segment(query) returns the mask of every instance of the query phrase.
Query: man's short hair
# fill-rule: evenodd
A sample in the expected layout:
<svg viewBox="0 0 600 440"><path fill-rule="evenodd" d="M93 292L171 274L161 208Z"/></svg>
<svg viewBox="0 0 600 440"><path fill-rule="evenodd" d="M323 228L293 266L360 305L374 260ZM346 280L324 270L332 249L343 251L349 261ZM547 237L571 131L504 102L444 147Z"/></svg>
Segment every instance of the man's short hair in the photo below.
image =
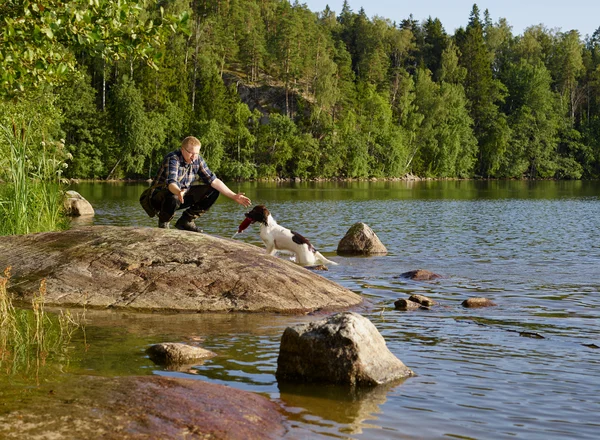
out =
<svg viewBox="0 0 600 440"><path fill-rule="evenodd" d="M193 136L187 136L182 142L182 148L186 148L190 147L192 148L197 147L201 147L201 143L200 140Z"/></svg>

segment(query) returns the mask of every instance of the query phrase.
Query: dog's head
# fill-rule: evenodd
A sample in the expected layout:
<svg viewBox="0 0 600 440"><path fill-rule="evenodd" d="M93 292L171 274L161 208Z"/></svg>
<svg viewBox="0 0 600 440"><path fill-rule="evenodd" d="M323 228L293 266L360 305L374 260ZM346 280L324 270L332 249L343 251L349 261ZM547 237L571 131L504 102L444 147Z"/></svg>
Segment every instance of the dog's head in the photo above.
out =
<svg viewBox="0 0 600 440"><path fill-rule="evenodd" d="M257 205L249 212L245 214L246 218L252 219L252 222L257 222L262 223L266 225L268 217L270 213L265 205Z"/></svg>
<svg viewBox="0 0 600 440"><path fill-rule="evenodd" d="M267 225L268 223L268 218L270 214L268 210L265 205L256 205L252 210L245 214L245 220L239 225L238 229L238 233L240 233L244 230L251 224L258 222Z"/></svg>

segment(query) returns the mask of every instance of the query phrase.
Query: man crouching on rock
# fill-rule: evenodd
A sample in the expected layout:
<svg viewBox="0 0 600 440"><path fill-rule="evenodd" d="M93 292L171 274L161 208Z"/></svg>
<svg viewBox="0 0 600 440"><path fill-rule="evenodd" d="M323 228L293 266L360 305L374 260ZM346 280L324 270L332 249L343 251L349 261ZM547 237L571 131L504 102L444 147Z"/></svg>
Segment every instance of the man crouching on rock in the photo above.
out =
<svg viewBox="0 0 600 440"><path fill-rule="evenodd" d="M235 193L210 170L204 160L200 155L201 142L193 136L188 136L182 142L181 149L167 154L153 183L156 187L151 198L151 202L158 215L159 220L158 228L168 228L176 210L181 209L186 209L174 225L178 229L197 232L203 231L195 225L194 220L208 210L216 201L220 193L246 207L250 206L251 200L242 193ZM204 185L191 185L198 177L203 181Z"/></svg>

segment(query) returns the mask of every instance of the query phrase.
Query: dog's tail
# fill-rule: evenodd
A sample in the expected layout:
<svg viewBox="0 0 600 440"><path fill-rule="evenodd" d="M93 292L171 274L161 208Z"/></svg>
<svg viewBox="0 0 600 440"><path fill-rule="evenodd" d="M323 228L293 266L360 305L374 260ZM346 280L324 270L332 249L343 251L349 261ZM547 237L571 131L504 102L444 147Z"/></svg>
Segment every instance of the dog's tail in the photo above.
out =
<svg viewBox="0 0 600 440"><path fill-rule="evenodd" d="M315 252L315 255L317 259L321 264L338 265L336 262L329 260L323 256L319 251Z"/></svg>

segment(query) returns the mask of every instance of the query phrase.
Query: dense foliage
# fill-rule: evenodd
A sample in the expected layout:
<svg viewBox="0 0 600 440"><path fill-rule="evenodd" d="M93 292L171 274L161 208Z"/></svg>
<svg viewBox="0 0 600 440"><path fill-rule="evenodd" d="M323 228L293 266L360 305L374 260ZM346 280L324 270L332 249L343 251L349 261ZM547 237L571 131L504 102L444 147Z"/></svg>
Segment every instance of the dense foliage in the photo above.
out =
<svg viewBox="0 0 600 440"><path fill-rule="evenodd" d="M346 1L338 15L328 8L316 14L300 3L283 0L120 0L33 1L5 0L0 7L0 99L7 103L0 112L0 123L10 127L13 119L34 118L41 129L30 136L30 145L64 138L64 154L68 154L67 178L149 177L154 174L163 154L177 147L183 136L194 135L203 140L203 154L214 171L224 178L293 177L396 177L409 173L426 177L541 178L596 178L600 176L600 28L591 36L582 37L576 30L560 32L533 25L521 35L514 35L504 18L495 23L474 4L465 26L449 36L439 19L430 18L420 23L410 17L397 22L352 11ZM8 157L8 147L0 138L0 162Z"/></svg>

